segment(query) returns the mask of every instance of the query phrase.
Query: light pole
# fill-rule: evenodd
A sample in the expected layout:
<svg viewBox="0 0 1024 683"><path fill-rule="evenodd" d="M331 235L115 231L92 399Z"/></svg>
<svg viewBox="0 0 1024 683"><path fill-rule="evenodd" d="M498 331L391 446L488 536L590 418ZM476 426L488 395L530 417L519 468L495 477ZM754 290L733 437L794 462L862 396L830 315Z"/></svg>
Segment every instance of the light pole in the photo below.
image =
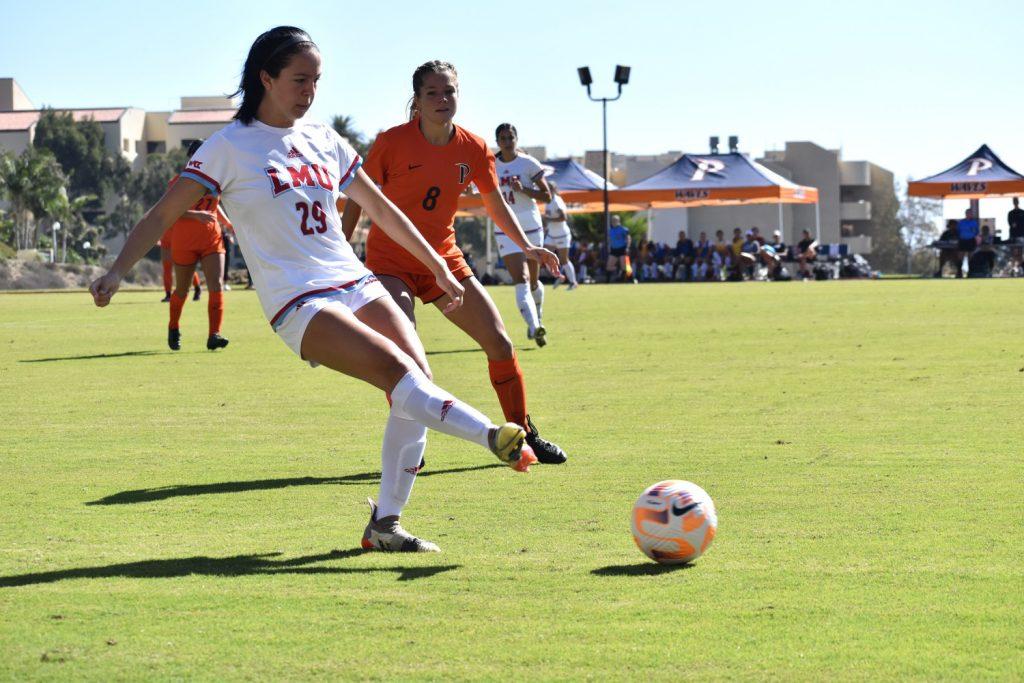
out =
<svg viewBox="0 0 1024 683"><path fill-rule="evenodd" d="M580 82L586 89L588 97L591 101L600 101L602 105L603 153L603 173L604 183L603 190L604 222L606 235L605 242L606 248L610 249L609 239L610 233L609 201L608 196L608 178L609 174L608 163L607 122L607 102L619 99L622 93L622 86L629 82L631 68L627 66L616 65L614 80L617 85L617 93L615 97L609 98L595 98L591 93L592 79L589 68L585 66L577 69Z"/></svg>
<svg viewBox="0 0 1024 683"><path fill-rule="evenodd" d="M61 225L59 221L54 221L52 224L52 238L51 259L51 263L56 263L57 245L57 240L56 236L57 232L61 230Z"/></svg>

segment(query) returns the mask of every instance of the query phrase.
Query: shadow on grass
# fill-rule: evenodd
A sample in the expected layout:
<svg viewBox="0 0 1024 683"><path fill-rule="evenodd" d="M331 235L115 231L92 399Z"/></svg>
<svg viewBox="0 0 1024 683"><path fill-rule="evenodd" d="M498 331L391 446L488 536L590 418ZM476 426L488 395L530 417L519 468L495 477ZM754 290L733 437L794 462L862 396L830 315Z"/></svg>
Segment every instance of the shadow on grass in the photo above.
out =
<svg viewBox="0 0 1024 683"><path fill-rule="evenodd" d="M592 570L590 573L598 576L655 576L689 569L695 566L691 563L671 565L658 564L652 561L647 561L634 564L607 566Z"/></svg>
<svg viewBox="0 0 1024 683"><path fill-rule="evenodd" d="M157 488L122 491L97 500L86 502L85 505L113 505L152 502L178 497L245 492L249 491L278 489L299 486L338 485L348 485L379 482L380 472L368 472L336 477L305 477L255 480L189 485L175 485ZM442 470L427 470L419 473L418 477L454 474L504 467L497 463Z"/></svg>
<svg viewBox="0 0 1024 683"><path fill-rule="evenodd" d="M344 574L395 573L399 582L431 577L440 573L457 569L461 565L447 565L416 567L364 567L308 566L314 563L348 558L367 554L362 548L305 556L285 560L273 559L282 556L281 552L233 556L218 558L204 556L151 560L94 567L86 567L8 576L0 576L0 588L45 584L74 579L133 578L147 579L185 577L195 575L225 577L284 574Z"/></svg>
<svg viewBox="0 0 1024 683"><path fill-rule="evenodd" d="M131 357L161 355L165 355L171 353L168 351L160 351L148 350L146 351L132 351L120 353L108 354L100 354L76 356L28 359L17 361L20 363L37 363L63 361L86 360L120 358Z"/></svg>

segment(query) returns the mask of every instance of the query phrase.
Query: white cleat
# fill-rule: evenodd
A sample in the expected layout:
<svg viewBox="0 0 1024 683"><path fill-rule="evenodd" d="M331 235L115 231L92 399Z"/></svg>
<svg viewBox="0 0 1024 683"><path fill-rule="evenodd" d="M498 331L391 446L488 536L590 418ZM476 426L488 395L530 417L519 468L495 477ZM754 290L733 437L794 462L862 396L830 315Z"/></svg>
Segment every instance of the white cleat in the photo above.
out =
<svg viewBox="0 0 1024 683"><path fill-rule="evenodd" d="M398 522L398 516L393 515L377 520L377 506L372 499L367 499L371 509L371 518L365 530L361 543L362 548L368 550L378 550L386 552L441 552L439 547L435 544L413 536L403 529Z"/></svg>

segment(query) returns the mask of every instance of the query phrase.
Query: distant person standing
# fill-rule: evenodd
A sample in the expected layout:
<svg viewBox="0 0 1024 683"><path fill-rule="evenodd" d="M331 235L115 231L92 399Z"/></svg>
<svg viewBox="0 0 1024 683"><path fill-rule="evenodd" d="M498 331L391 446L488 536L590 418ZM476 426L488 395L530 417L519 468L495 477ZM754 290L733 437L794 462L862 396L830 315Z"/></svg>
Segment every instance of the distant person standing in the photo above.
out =
<svg viewBox="0 0 1024 683"><path fill-rule="evenodd" d="M1008 214L1007 218L1009 226L1009 239L1013 244L1011 252L1011 258L1014 267L1012 272L1016 273L1017 268L1024 269L1024 211L1019 206L1019 198L1013 198L1013 208Z"/></svg>
<svg viewBox="0 0 1024 683"><path fill-rule="evenodd" d="M951 246L958 241L958 230L957 225L958 221L951 219L946 222L946 230L939 236L939 242L948 243L948 248L939 248L939 268L933 277L940 278L943 276L943 268L948 263L954 266L959 270L959 263L957 259L959 251Z"/></svg>
<svg viewBox="0 0 1024 683"><path fill-rule="evenodd" d="M624 273L624 260L631 244L631 237L627 228L621 224L620 218L616 215L611 215L611 226L609 230L609 248L606 266L607 281L611 283L613 276L617 280L621 278L620 271Z"/></svg>
<svg viewBox="0 0 1024 683"><path fill-rule="evenodd" d="M963 277L962 268L962 261L965 256L969 258L976 248L978 243L979 229L979 224L975 217L972 209L968 208L965 212L965 217L959 221L957 225L958 235L958 265L956 278Z"/></svg>
<svg viewBox="0 0 1024 683"><path fill-rule="evenodd" d="M816 240L812 238L809 231L805 229L801 234L801 239L797 244L796 252L800 273L803 278L813 279L813 274L810 264L813 263L817 256L817 250L818 244Z"/></svg>
<svg viewBox="0 0 1024 683"><path fill-rule="evenodd" d="M563 199L558 192L556 182L548 181L551 199L547 204L543 215L545 240L545 246L557 254L564 277L568 282L570 291L578 286L575 268L569 254L572 238L568 222L567 207ZM558 277L555 282L556 288L563 279Z"/></svg>

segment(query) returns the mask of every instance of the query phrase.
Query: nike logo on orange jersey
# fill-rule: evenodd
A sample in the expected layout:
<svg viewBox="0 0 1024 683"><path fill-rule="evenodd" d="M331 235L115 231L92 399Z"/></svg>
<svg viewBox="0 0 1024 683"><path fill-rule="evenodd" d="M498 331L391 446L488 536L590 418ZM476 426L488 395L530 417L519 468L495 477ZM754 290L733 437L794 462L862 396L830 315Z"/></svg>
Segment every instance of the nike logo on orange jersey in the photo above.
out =
<svg viewBox="0 0 1024 683"><path fill-rule="evenodd" d="M423 165L421 164L409 164L408 166L408 170L414 170L421 167Z"/></svg>

